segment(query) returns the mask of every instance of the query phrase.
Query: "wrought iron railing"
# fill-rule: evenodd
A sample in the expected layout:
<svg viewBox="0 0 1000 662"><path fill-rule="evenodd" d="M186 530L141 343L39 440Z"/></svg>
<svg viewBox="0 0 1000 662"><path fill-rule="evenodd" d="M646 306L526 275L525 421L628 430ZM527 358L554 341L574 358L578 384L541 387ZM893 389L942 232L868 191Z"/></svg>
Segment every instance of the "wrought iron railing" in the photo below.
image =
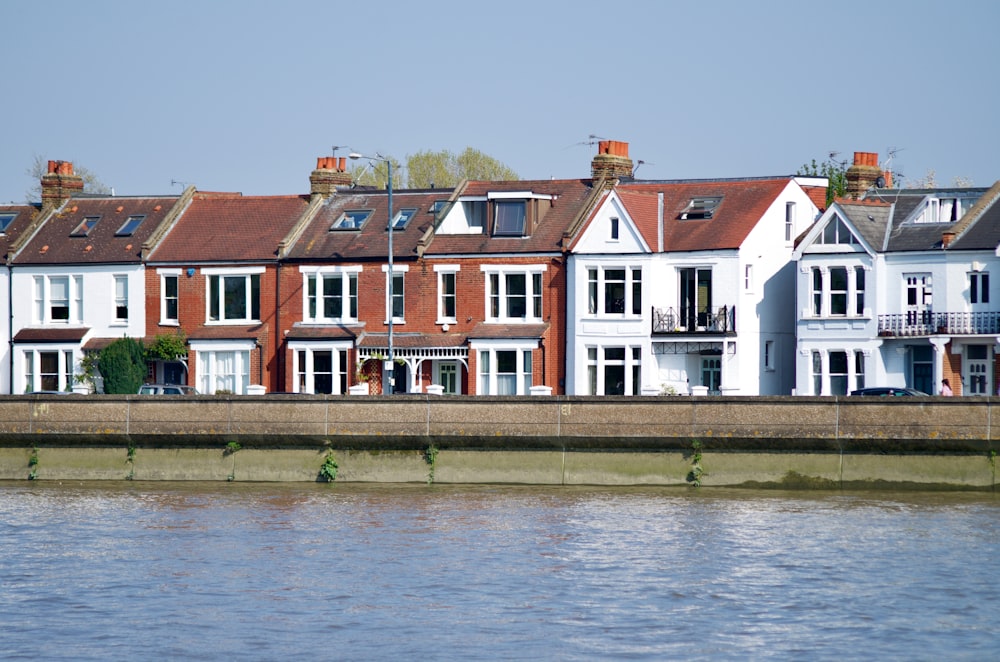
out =
<svg viewBox="0 0 1000 662"><path fill-rule="evenodd" d="M652 332L656 334L681 333L686 334L698 333L715 334L723 333L730 334L735 333L735 306L722 306L717 308L699 312L694 310L677 312L673 307L665 309L653 308L652 313L653 324Z"/></svg>
<svg viewBox="0 0 1000 662"><path fill-rule="evenodd" d="M878 315L878 332L880 336L922 336L939 334L956 335L991 335L1000 334L1000 312L946 312L914 311L909 313Z"/></svg>

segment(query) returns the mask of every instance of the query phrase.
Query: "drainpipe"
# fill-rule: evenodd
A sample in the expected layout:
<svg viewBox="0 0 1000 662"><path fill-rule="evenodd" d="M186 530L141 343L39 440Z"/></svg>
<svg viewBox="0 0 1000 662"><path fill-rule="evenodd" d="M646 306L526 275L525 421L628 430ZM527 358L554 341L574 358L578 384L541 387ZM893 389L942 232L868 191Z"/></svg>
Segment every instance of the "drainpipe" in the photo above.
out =
<svg viewBox="0 0 1000 662"><path fill-rule="evenodd" d="M281 314L281 290L280 286L281 280L281 262L279 258L276 268L276 282L275 317L274 342L276 357L276 369L278 381L278 388L271 390L286 391L286 381L284 371L284 352L282 349L283 336L280 322ZM261 357L261 364L263 361L263 354Z"/></svg>
<svg viewBox="0 0 1000 662"><path fill-rule="evenodd" d="M6 266L8 271L8 330L8 356L9 378L8 389L10 394L13 394L14 359L13 326L12 268L9 259Z"/></svg>

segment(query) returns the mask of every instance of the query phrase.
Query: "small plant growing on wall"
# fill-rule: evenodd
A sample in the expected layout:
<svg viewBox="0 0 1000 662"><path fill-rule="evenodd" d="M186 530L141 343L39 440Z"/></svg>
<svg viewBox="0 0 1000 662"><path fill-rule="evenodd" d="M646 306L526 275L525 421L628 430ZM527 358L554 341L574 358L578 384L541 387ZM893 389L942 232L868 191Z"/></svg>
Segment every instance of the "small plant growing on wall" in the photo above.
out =
<svg viewBox="0 0 1000 662"><path fill-rule="evenodd" d="M229 441L223 451L223 455L226 456L232 455L233 456L231 472L227 477L227 481L232 482L235 478L235 468L236 460L235 455L242 447L240 443L235 441Z"/></svg>
<svg viewBox="0 0 1000 662"><path fill-rule="evenodd" d="M323 464L321 466L319 472L319 478L327 482L334 482L339 468L332 450L325 455Z"/></svg>
<svg viewBox="0 0 1000 662"><path fill-rule="evenodd" d="M701 484L701 480L705 473L701 465L702 457L702 443L698 440L694 440L691 446L690 461L690 470L686 476L686 480L693 487L699 487Z"/></svg>
<svg viewBox="0 0 1000 662"><path fill-rule="evenodd" d="M432 442L424 452L423 456L425 461L429 466L427 482L428 484L432 484L434 480L434 473L436 464L436 460L439 450Z"/></svg>
<svg viewBox="0 0 1000 662"><path fill-rule="evenodd" d="M35 480L37 477L37 467L39 463L38 448L33 446L32 453L29 457L28 464L30 471L28 477L29 480Z"/></svg>

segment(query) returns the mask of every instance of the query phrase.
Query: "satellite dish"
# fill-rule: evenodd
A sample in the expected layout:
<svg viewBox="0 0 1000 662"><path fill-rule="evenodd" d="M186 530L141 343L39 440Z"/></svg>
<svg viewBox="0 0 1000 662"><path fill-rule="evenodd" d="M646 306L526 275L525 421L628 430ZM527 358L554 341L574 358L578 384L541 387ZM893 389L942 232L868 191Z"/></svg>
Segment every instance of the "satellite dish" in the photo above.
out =
<svg viewBox="0 0 1000 662"><path fill-rule="evenodd" d="M875 183L875 187L878 188L884 188L886 183L885 178L884 176L880 176L876 179Z"/></svg>

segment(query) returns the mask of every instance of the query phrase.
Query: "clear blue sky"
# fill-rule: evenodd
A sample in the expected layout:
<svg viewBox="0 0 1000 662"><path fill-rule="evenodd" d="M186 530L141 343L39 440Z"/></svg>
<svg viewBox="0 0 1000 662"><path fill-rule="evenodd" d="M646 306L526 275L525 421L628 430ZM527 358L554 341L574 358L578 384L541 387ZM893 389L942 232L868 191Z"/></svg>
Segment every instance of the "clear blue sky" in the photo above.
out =
<svg viewBox="0 0 1000 662"><path fill-rule="evenodd" d="M1000 178L997 71L1000 64L1000 2L982 1L678 1L506 0L502 2L233 0L148 2L97 0L5 0L0 6L5 45L0 70L4 103L0 113L0 202L22 201L33 182L25 173L35 156L81 163L121 195L180 193L184 181L200 188L258 194L307 193L309 171L336 145L403 158L418 151L475 147L511 166L523 178L586 177L595 147L586 144L590 135L627 141L642 178L699 178L787 174L834 151L849 159L854 151L897 152L892 167L915 180L934 170L942 186L962 176L983 187Z"/></svg>

